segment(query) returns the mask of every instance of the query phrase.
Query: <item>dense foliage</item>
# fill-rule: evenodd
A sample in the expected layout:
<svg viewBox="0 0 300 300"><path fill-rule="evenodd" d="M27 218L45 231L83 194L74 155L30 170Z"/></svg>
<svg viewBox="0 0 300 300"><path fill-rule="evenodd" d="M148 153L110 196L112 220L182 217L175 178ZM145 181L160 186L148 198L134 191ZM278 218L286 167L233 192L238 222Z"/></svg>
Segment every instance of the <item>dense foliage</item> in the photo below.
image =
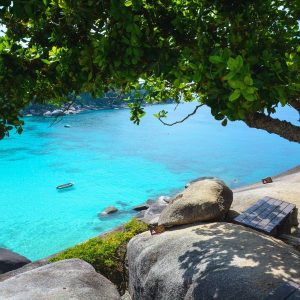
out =
<svg viewBox="0 0 300 300"><path fill-rule="evenodd" d="M60 253L49 261L53 262L66 259L77 258L81 259L91 264L95 269L97 271L115 283L121 291L124 290L126 281L126 272L125 265L126 247L128 242L131 238L139 233L146 231L149 227L145 224L140 222L134 219L125 224L122 230L120 231L109 233L100 237L93 238L84 243L79 244Z"/></svg>
<svg viewBox="0 0 300 300"><path fill-rule="evenodd" d="M243 120L250 126L267 130L292 141L300 142L300 128L294 124L277 120L270 117L278 105L290 105L300 113L299 91L300 87L300 77L299 73L300 57L299 34L300 6L298 0L267 0L263 1L249 0L212 0L119 0L46 0L40 1L2 0L0 12L1 23L8 29L0 41L0 131L2 135L15 126L21 131L21 122L18 115L20 109L30 102L66 101L71 92L76 95L82 92L88 92L96 96L109 89L124 92L139 90L141 78L145 80L143 88L149 92L146 97L147 102L159 102L171 98L177 101L198 101L210 106L212 115L224 125L230 120ZM136 103L131 104L133 121L137 123L144 112L140 104L141 95L137 92ZM156 116L161 119L167 115L165 111Z"/></svg>

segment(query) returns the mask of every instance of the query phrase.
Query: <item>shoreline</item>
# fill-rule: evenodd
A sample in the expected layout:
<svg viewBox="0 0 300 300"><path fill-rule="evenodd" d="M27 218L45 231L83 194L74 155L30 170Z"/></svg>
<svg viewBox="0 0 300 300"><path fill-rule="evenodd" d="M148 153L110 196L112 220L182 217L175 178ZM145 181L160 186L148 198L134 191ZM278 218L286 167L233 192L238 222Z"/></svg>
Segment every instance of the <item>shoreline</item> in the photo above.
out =
<svg viewBox="0 0 300 300"><path fill-rule="evenodd" d="M300 165L298 165L293 168L287 170L276 175L272 176L273 182L269 184L263 184L259 182L233 189L233 201L230 209L239 213L245 210L259 199L265 196L269 196L293 203L300 209ZM61 251L35 261L23 267L0 275L0 282L23 272L25 272L44 265L49 264L49 259L67 249ZM121 230L124 224L120 224L120 225L112 229L90 238L82 242L69 247L70 248L86 242L92 238L104 236L112 232L116 232ZM300 221L300 214L298 211L298 218Z"/></svg>
<svg viewBox="0 0 300 300"><path fill-rule="evenodd" d="M258 200L266 196L278 199L295 204L300 209L300 164L292 168L271 177L274 181L272 183L264 184L258 182L238 188L233 190L233 202L231 206L231 209L239 213L245 210L252 205ZM298 211L298 218L300 221L300 214Z"/></svg>

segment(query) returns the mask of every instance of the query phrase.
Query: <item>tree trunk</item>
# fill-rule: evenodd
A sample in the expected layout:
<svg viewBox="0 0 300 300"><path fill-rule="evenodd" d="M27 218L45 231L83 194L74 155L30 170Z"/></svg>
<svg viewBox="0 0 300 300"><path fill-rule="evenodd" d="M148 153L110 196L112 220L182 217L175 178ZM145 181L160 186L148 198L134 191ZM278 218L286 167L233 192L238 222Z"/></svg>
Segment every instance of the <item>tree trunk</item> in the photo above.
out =
<svg viewBox="0 0 300 300"><path fill-rule="evenodd" d="M300 127L292 124L292 123L273 118L269 116L267 116L262 113L255 113L250 115L244 120L247 125L252 128L262 129L270 133L273 133L278 135L290 141L300 143Z"/></svg>

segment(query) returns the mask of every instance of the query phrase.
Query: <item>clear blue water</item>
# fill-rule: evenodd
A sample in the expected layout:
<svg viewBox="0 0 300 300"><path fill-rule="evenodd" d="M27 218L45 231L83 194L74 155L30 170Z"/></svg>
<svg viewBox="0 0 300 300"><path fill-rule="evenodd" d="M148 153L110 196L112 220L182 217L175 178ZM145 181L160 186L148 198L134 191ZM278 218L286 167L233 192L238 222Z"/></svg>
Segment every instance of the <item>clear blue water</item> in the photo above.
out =
<svg viewBox="0 0 300 300"><path fill-rule="evenodd" d="M0 186L1 190L0 203L0 246L9 248L34 260L47 256L108 230L128 220L133 214L131 208L148 199L164 194L172 194L183 188L186 182L200 176L218 176L232 187L256 182L262 178L285 170L299 164L300 146L260 130L250 129L240 122L231 123L225 128L211 118L207 107L184 123L173 127L165 127L151 115L160 110L161 106L147 107L148 113L139 127L129 122L129 111L125 109L100 111L65 117L61 122L53 125L53 120L42 118L26 118L25 132L20 136L16 134L0 142ZM186 104L169 114L178 120L193 109L191 104ZM120 213L100 219L96 215L105 208L114 205L120 209ZM75 182L75 188L68 191L58 192L55 187L65 182ZM294 121L299 117L288 110L284 110L279 114ZM169 105L163 108L173 111L174 106ZM64 128L64 124L70 124L72 128Z"/></svg>

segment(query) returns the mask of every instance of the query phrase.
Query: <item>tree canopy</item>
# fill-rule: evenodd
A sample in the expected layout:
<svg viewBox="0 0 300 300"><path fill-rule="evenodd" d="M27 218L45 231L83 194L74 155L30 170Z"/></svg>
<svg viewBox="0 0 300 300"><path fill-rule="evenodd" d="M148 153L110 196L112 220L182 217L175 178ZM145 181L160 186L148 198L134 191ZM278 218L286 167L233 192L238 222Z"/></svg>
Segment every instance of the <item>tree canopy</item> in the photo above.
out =
<svg viewBox="0 0 300 300"><path fill-rule="evenodd" d="M131 119L137 123L144 112L141 106L141 98L150 103L162 102L167 99L178 101L197 101L210 107L212 115L226 127L227 121L243 120L248 126L266 130L291 141L300 142L300 127L287 121L274 119L272 115L278 106L290 105L300 114L300 42L299 28L300 8L298 0L243 0L48 0L0 0L0 22L7 30L0 40L0 136L2 137L15 127L21 133L23 123L19 111L31 102L45 103L67 101L69 96L87 91L95 97L110 89L125 92L136 91L136 102L131 104ZM162 121L168 112L162 111L156 115ZM141 79L146 80L142 88L148 92L140 95Z"/></svg>

